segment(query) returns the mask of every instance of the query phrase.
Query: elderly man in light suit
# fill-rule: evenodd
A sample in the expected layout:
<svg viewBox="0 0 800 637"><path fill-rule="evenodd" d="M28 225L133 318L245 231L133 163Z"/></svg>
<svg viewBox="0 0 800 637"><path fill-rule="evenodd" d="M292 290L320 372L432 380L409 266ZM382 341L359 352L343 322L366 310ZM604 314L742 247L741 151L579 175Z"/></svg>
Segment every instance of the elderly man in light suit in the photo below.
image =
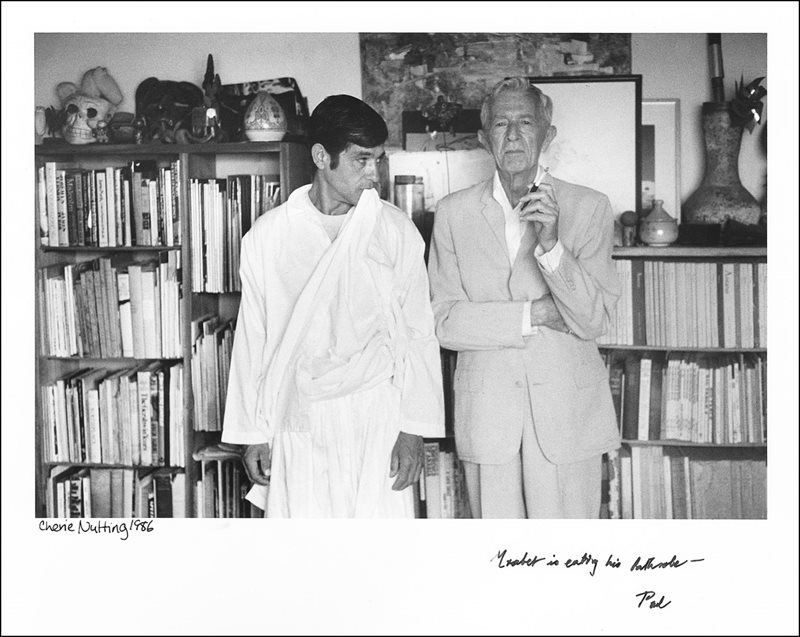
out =
<svg viewBox="0 0 800 637"><path fill-rule="evenodd" d="M601 455L619 447L620 441L606 371L594 340L606 331L619 290L612 258L613 214L605 194L552 177L539 164L540 154L555 137L551 100L524 77L500 81L482 104L480 142L496 159L494 178L444 197L436 208L429 269L436 333L442 346L459 352L455 380L455 427L457 451L464 464L473 517L490 518L597 518L600 512Z"/></svg>

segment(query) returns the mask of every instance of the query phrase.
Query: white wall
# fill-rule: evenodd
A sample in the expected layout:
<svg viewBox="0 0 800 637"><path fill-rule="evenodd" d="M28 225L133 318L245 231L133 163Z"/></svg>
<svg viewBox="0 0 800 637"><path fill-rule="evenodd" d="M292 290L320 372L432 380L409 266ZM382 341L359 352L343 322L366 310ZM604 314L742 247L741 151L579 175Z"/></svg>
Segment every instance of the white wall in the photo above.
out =
<svg viewBox="0 0 800 637"><path fill-rule="evenodd" d="M214 56L215 69L225 84L284 76L295 77L312 110L327 95L338 93L362 95L358 33L131 33L35 34L35 104L44 106L57 105L54 88L61 81L79 82L83 72L95 66L106 66L121 88L125 99L119 110L134 110L133 98L137 85L147 77L202 83L208 53ZM681 100L681 188L684 201L695 189L703 176L704 156L700 118L701 103L711 98L706 34L639 34L632 35L632 72L643 76L643 98L677 98ZM743 74L746 80L767 75L764 86L768 88L767 34L723 34L722 40L727 98L732 97L734 80ZM740 174L744 185L759 201L763 195L767 161L760 144L761 127L757 127L752 135L745 131L740 158Z"/></svg>
<svg viewBox="0 0 800 637"><path fill-rule="evenodd" d="M105 66L121 89L124 99L118 110L134 112L134 93L141 81L152 76L164 80L187 81L201 86L206 69L208 53L213 55L215 69L224 84L228 84L287 76L294 77L312 109L327 95L339 93L361 96L361 80L358 33L68 33L48 34L37 33L34 40L35 74L35 105L58 106L55 88L59 82L70 81L78 84L84 72L96 66Z"/></svg>

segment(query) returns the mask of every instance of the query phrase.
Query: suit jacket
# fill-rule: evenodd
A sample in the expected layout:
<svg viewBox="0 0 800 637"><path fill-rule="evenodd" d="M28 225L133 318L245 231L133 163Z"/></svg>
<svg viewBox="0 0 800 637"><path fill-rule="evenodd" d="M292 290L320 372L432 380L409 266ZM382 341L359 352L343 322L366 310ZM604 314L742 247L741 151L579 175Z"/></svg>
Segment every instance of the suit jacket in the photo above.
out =
<svg viewBox="0 0 800 637"><path fill-rule="evenodd" d="M549 176L559 207L558 235L565 251L554 273L545 272L533 254L537 240L532 222L527 224L514 265L509 265L503 211L492 195L492 179L444 197L436 208L429 263L432 303L440 345L459 352L454 384L456 445L461 459L493 465L508 462L520 449L523 420L528 412L524 401L530 401L536 431L544 456L558 464L583 460L619 447L620 440L605 367L594 340L606 331L620 291L611 255L613 240L613 216L607 196L588 188L568 183ZM533 336L522 337L523 304L550 293L572 335L541 326Z"/></svg>

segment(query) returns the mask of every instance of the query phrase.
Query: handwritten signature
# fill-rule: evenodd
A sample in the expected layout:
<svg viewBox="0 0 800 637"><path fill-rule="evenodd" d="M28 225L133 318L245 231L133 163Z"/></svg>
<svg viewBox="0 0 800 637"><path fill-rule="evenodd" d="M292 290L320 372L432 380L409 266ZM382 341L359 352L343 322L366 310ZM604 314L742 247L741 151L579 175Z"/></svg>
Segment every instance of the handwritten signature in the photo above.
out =
<svg viewBox="0 0 800 637"><path fill-rule="evenodd" d="M657 593L654 591L647 590L635 595L640 598L637 608L641 608L645 602L649 601L649 609L663 609L673 602L667 600L665 603L665 597L663 594L658 601L653 601Z"/></svg>

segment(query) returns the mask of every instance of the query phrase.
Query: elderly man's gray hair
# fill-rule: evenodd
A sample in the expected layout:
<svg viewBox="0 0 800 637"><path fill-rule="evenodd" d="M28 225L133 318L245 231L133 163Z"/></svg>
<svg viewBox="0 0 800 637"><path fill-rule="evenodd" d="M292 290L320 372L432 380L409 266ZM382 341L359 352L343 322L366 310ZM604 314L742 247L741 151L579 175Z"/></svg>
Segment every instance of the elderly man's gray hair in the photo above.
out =
<svg viewBox="0 0 800 637"><path fill-rule="evenodd" d="M485 129L489 118L493 101L500 94L507 91L527 92L534 100L537 106L537 116L542 118L544 126L550 126L552 119L552 113L553 107L551 98L545 94L537 87L530 83L529 79L525 77L513 77L502 80L495 84L491 91L484 98L481 109L481 125Z"/></svg>

